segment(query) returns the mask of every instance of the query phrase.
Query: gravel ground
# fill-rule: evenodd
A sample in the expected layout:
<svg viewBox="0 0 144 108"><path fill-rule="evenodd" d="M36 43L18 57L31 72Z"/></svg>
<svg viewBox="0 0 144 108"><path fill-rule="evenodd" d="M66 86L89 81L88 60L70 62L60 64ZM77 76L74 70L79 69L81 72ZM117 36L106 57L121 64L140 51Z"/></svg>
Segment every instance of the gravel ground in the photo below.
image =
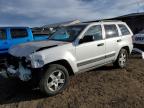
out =
<svg viewBox="0 0 144 108"><path fill-rule="evenodd" d="M144 106L144 61L137 56L132 56L134 57L130 57L128 67L125 69L114 69L112 65L111 64L94 70L76 75L71 77L69 87L61 94L51 97L46 97L42 94L40 92L38 89L33 89L28 88L28 86L21 85L18 81L8 80L7 80L0 78L0 108L54 108L143 108Z"/></svg>

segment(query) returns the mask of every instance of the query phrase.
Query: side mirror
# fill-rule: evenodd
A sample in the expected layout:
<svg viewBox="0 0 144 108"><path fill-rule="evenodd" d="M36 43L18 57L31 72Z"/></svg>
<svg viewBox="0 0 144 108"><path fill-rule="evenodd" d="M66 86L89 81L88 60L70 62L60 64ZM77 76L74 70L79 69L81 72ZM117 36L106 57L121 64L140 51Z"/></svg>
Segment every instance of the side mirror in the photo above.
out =
<svg viewBox="0 0 144 108"><path fill-rule="evenodd" d="M85 35L83 39L80 39L79 44L90 42L94 41L94 36L92 35L86 35L86 37Z"/></svg>

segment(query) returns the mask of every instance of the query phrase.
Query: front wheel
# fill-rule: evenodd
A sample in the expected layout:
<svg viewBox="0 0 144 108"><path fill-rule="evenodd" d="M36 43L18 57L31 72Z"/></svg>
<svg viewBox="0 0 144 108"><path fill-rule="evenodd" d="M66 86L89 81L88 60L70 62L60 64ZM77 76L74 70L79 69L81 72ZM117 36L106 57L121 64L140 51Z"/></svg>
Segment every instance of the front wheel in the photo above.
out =
<svg viewBox="0 0 144 108"><path fill-rule="evenodd" d="M114 63L114 67L115 66L119 68L125 68L127 66L128 54L126 49L121 49L117 59Z"/></svg>
<svg viewBox="0 0 144 108"><path fill-rule="evenodd" d="M56 64L51 64L53 65L50 65L41 79L40 83L40 87L41 91L45 93L46 95L51 96L55 95L63 91L67 86L69 82L69 75L67 70L64 66Z"/></svg>

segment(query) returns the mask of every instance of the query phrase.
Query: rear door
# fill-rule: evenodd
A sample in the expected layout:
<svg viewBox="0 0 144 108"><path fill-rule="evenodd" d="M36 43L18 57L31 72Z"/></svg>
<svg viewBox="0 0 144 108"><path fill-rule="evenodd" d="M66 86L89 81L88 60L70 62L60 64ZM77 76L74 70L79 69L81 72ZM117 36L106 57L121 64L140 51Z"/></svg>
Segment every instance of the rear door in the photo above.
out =
<svg viewBox="0 0 144 108"><path fill-rule="evenodd" d="M132 43L132 38L133 34L126 24L118 24L119 27L121 32L122 40L123 41L129 45L133 44ZM144 42L144 41L143 40L143 42Z"/></svg>
<svg viewBox="0 0 144 108"><path fill-rule="evenodd" d="M120 45L118 44L120 44L122 40L118 30L118 26L114 24L104 24L105 33L105 37L106 41L105 39L106 43L106 62L110 62L116 59L116 55L117 55L120 49Z"/></svg>
<svg viewBox="0 0 144 108"><path fill-rule="evenodd" d="M29 36L28 30L25 28L12 28L10 29L11 41L11 46L16 45L22 43L29 42L31 40Z"/></svg>
<svg viewBox="0 0 144 108"><path fill-rule="evenodd" d="M0 28L0 53L6 53L7 51L10 46L10 44L8 40L9 40L8 34L7 33L7 29L5 28Z"/></svg>

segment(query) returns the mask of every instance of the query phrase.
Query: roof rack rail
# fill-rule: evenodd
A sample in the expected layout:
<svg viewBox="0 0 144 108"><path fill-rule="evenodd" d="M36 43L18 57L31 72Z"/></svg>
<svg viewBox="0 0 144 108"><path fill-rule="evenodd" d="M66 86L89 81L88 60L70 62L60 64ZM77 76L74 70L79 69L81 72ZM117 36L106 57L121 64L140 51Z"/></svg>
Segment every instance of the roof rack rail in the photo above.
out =
<svg viewBox="0 0 144 108"><path fill-rule="evenodd" d="M89 21L84 22L84 23L97 22L123 22L120 20L115 20L103 19L105 20L101 20Z"/></svg>
<svg viewBox="0 0 144 108"><path fill-rule="evenodd" d="M122 20L99 20L99 22L120 22Z"/></svg>

